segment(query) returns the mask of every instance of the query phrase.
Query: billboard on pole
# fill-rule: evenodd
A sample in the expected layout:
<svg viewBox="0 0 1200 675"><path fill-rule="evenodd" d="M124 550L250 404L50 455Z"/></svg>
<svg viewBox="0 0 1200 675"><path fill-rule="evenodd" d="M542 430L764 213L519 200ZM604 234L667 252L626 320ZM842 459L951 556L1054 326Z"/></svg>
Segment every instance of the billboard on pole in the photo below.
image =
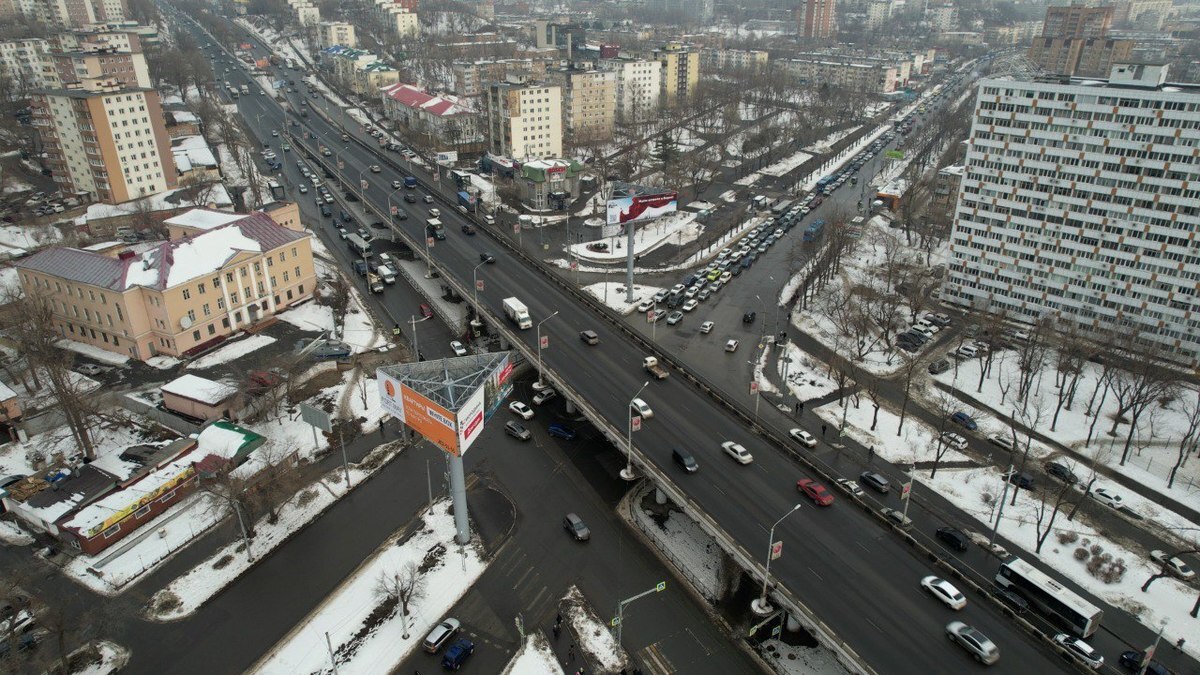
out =
<svg viewBox="0 0 1200 675"><path fill-rule="evenodd" d="M611 196L607 202L607 211L606 224L617 225L660 217L677 211L678 194L674 191L628 184L617 184L614 188Z"/></svg>
<svg viewBox="0 0 1200 675"><path fill-rule="evenodd" d="M456 416L438 404L387 374L379 373L381 392L381 404L388 412L418 433L444 450L456 456L461 455L458 440Z"/></svg>
<svg viewBox="0 0 1200 675"><path fill-rule="evenodd" d="M511 394L513 388L512 379L513 367L509 357L505 356L484 383L484 398L485 418L489 419L502 404L505 399Z"/></svg>
<svg viewBox="0 0 1200 675"><path fill-rule="evenodd" d="M457 414L458 447L460 454L465 452L480 435L484 427L485 418L484 409L484 392L485 386L481 386L474 391Z"/></svg>

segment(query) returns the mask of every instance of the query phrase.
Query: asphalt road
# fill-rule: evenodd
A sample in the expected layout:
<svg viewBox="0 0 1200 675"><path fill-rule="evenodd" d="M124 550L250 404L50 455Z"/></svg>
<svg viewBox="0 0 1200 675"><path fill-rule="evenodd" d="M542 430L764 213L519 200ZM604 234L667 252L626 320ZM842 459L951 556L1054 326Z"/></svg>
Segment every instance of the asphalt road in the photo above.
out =
<svg viewBox="0 0 1200 675"><path fill-rule="evenodd" d="M827 509L806 508L780 525L776 535L794 552L773 563L772 574L805 601L831 627L881 672L938 671L967 659L965 652L943 638L944 625L957 617L977 626L1000 646L1004 657L996 667L1000 672L1034 669L1043 672L1060 667L1050 653L1022 636L1017 628L977 598L963 612L953 613L922 593L916 582L931 570L898 539L856 510L840 505ZM638 434L638 448L670 475L670 447L689 447L703 464L699 474L677 477L676 486L707 511L746 551L765 550L767 527L800 500L794 491L794 479L804 476L784 452L765 446L720 406L693 386L676 377L649 385L644 395L657 413ZM618 428L626 426L627 403L647 377L640 367L641 351L621 334L601 321L537 272L489 240L489 233L469 238L458 233L462 219L450 203L439 203L449 238L433 248L434 259L468 285L482 249L497 255L497 263L481 270L487 289L479 294L480 302L501 316L501 299L515 294L529 306L534 322L559 312L543 329L552 343L543 356L547 368L554 369ZM390 181L404 176L374 152L355 145L340 153L348 180L368 179L367 199L386 213ZM750 466L735 466L717 447L722 439L739 440L757 456ZM312 114L301 122L330 148L341 144L340 132ZM265 95L242 98L243 115L272 114L282 129L280 113ZM414 241L423 238L422 222L413 217L400 226ZM596 330L602 341L590 348L575 337L583 329ZM432 183L428 175L416 173L424 189ZM384 172L373 175L367 167L382 163ZM531 346L535 331L519 334Z"/></svg>

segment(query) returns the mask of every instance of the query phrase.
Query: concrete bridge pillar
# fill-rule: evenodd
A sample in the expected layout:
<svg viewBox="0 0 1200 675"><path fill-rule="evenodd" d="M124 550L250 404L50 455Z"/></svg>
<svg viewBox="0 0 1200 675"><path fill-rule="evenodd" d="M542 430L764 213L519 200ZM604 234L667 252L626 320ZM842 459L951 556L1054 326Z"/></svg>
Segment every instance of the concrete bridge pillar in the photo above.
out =
<svg viewBox="0 0 1200 675"><path fill-rule="evenodd" d="M664 505L668 502L668 498L666 494L662 489L656 488L655 491L655 503L658 505Z"/></svg>
<svg viewBox="0 0 1200 675"><path fill-rule="evenodd" d="M565 407L567 415L572 415L577 412L577 408L575 404L568 398L565 403Z"/></svg>
<svg viewBox="0 0 1200 675"><path fill-rule="evenodd" d="M786 630L790 632L797 632L802 629L802 625L796 617L792 613L787 613Z"/></svg>

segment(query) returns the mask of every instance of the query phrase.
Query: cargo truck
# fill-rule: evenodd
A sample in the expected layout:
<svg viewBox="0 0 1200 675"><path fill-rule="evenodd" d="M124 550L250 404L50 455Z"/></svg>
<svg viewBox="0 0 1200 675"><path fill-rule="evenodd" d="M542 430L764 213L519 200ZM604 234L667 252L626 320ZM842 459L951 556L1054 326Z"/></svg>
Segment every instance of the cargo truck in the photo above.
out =
<svg viewBox="0 0 1200 675"><path fill-rule="evenodd" d="M648 356L644 358L643 363L644 369L655 377L655 378L660 380L665 379L669 376L669 372L660 365L657 358L653 356Z"/></svg>
<svg viewBox="0 0 1200 675"><path fill-rule="evenodd" d="M411 176L406 176L404 179L404 187L408 189L415 189L417 186L417 181L415 177Z"/></svg>
<svg viewBox="0 0 1200 675"><path fill-rule="evenodd" d="M374 273L368 273L368 284L372 293L382 293L384 290L384 284L378 275Z"/></svg>
<svg viewBox="0 0 1200 675"><path fill-rule="evenodd" d="M516 324L522 330L532 328L532 323L527 306L514 296L503 300L503 308L508 318Z"/></svg>

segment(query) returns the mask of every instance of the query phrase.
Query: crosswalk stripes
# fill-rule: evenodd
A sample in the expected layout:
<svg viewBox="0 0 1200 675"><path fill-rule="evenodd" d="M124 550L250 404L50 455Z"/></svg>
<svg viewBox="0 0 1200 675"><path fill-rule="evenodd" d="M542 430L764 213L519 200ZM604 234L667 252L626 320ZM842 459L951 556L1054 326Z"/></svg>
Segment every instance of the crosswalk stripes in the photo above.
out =
<svg viewBox="0 0 1200 675"><path fill-rule="evenodd" d="M507 624L506 620L496 614L481 593L471 589L460 601L456 609L462 617L469 617L469 623L473 636L490 638L487 642L502 644L507 641L506 635L512 631L512 626Z"/></svg>
<svg viewBox="0 0 1200 675"><path fill-rule="evenodd" d="M642 663L641 669L647 674L668 675L676 671L669 660L662 652L658 643L653 643L637 652L637 660Z"/></svg>

